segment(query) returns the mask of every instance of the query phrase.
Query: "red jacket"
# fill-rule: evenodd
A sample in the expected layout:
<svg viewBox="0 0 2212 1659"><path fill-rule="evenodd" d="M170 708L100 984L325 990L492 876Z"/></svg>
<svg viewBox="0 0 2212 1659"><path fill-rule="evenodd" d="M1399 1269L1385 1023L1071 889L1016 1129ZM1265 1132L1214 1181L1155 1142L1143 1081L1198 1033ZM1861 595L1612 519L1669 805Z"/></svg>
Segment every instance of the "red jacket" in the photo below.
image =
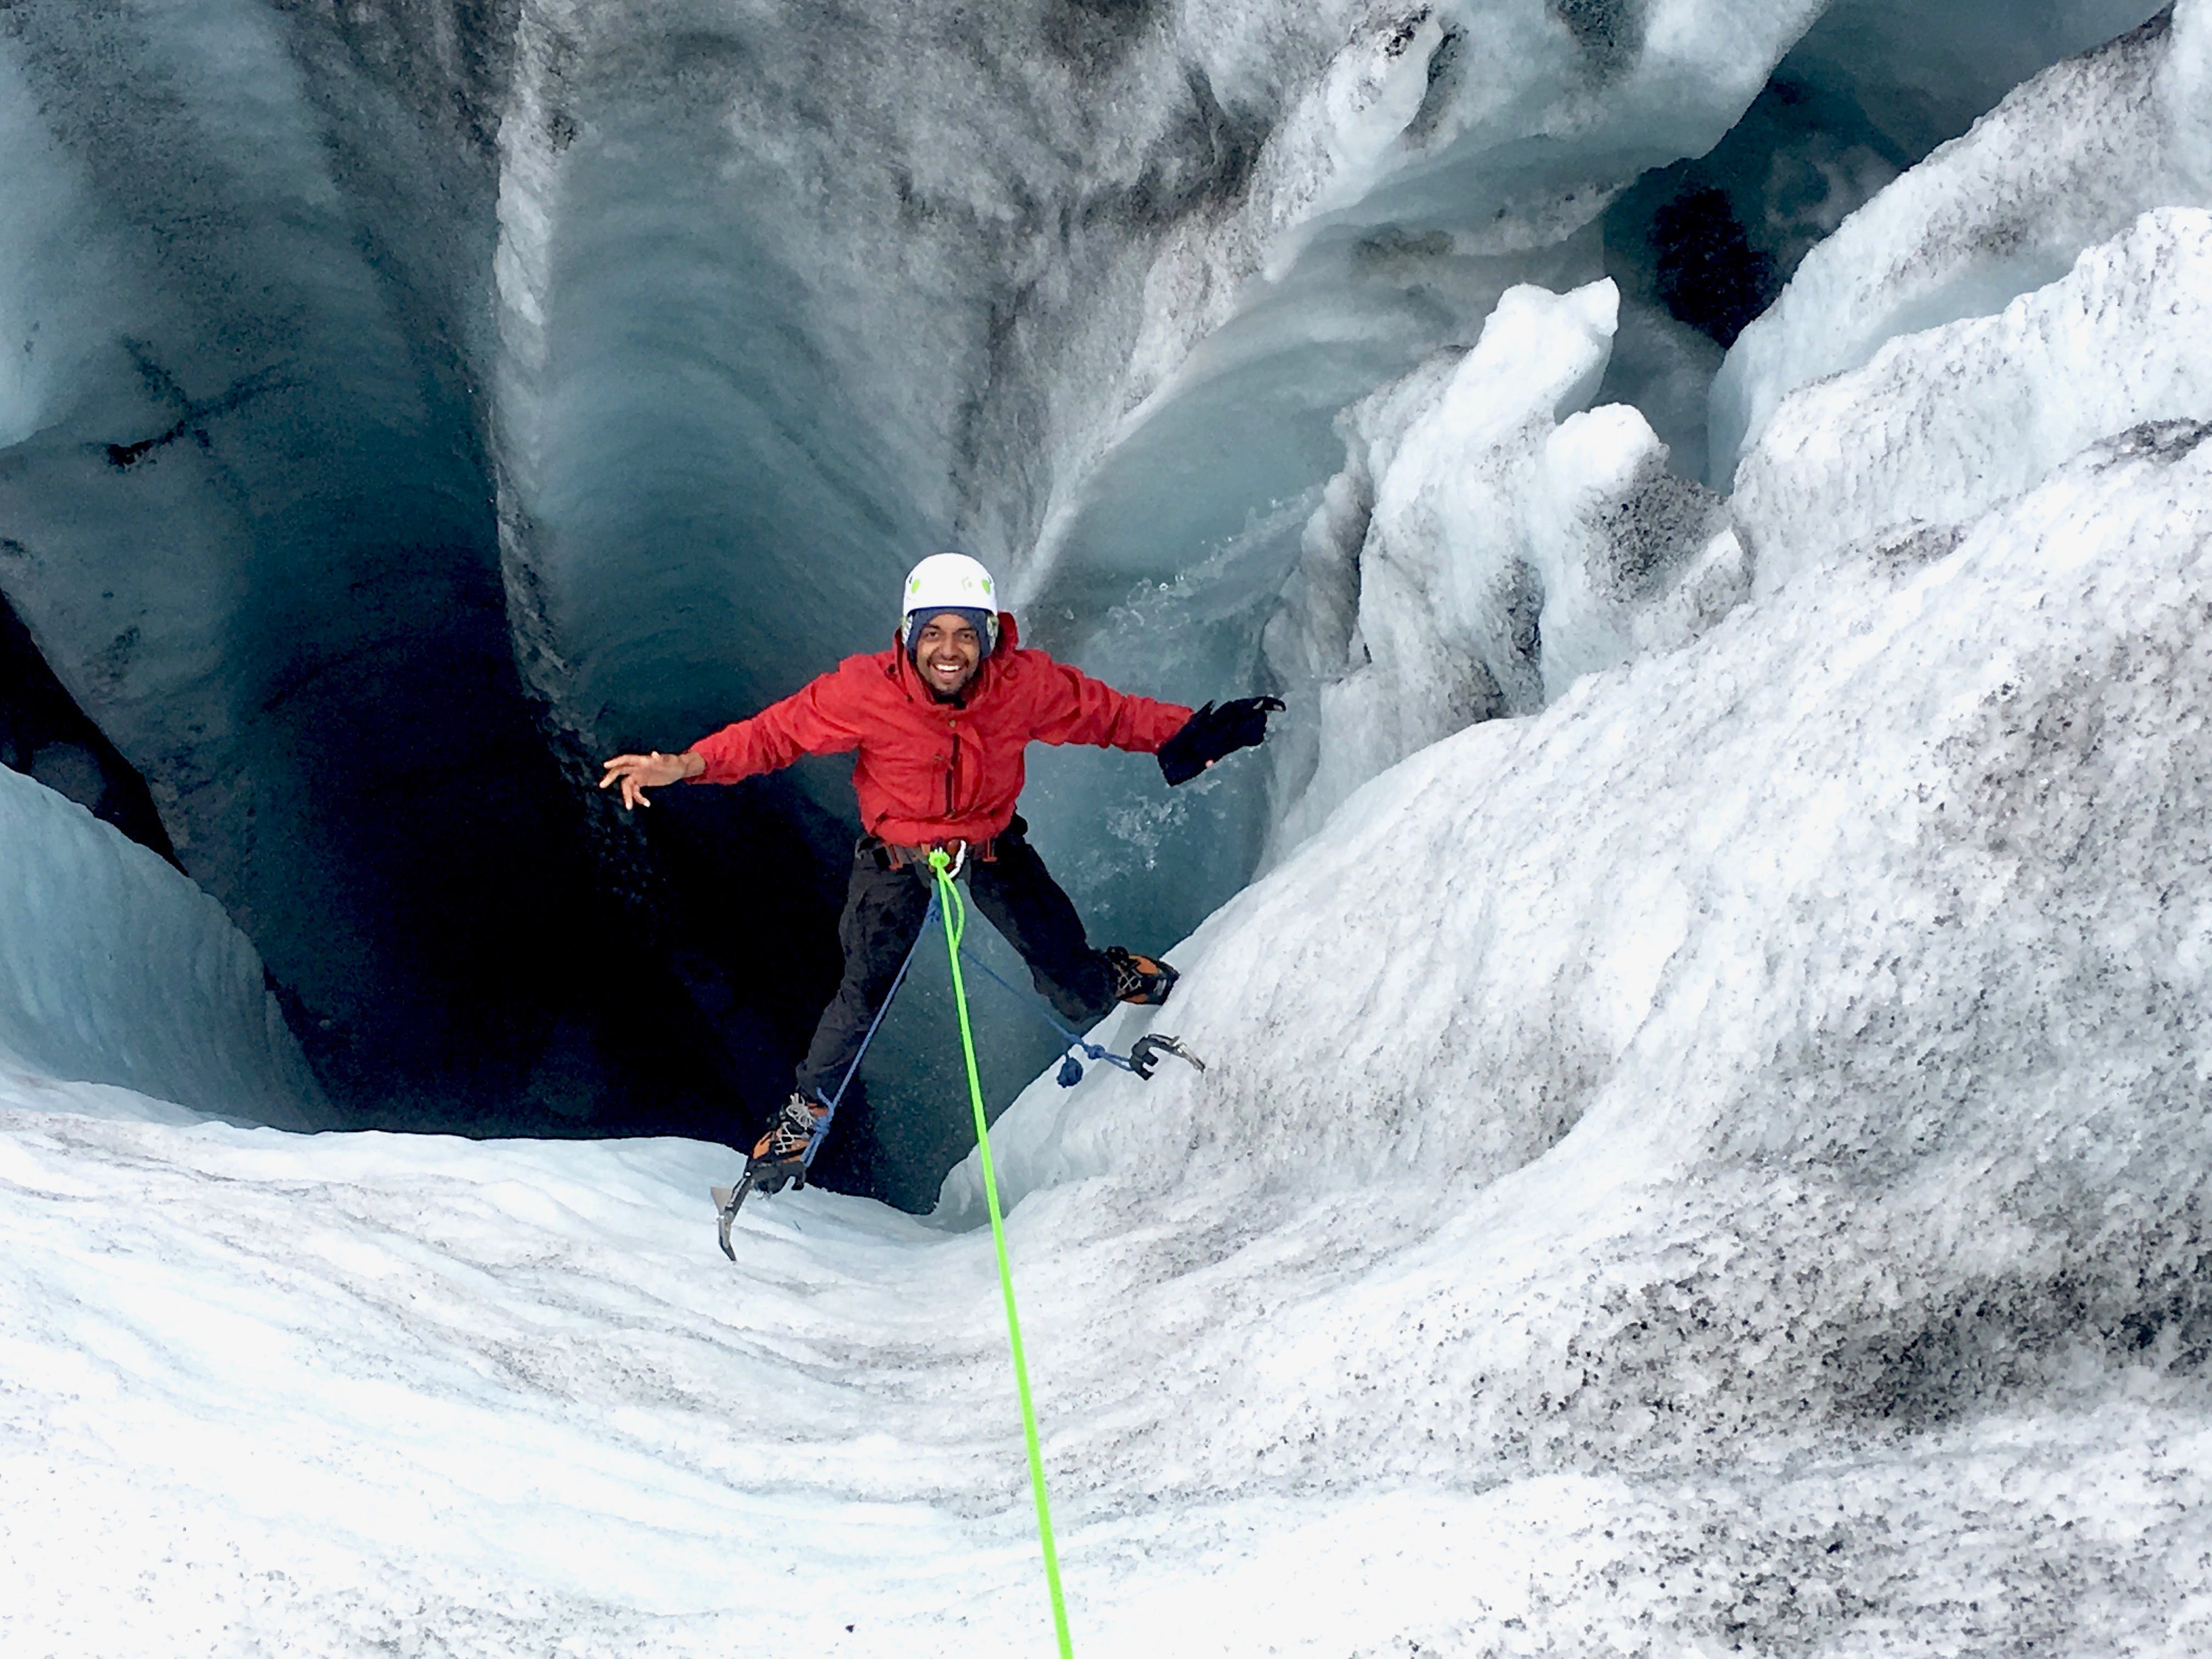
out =
<svg viewBox="0 0 2212 1659"><path fill-rule="evenodd" d="M989 839L1008 828L1025 777L1024 752L1029 742L1078 743L1155 753L1191 716L1188 708L1121 693L1037 650L1019 648L1012 617L1001 612L999 646L985 659L960 704L938 702L901 649L852 656L793 695L693 744L707 767L696 781L726 783L786 766L802 755L859 750L854 777L863 825L869 833L902 846Z"/></svg>

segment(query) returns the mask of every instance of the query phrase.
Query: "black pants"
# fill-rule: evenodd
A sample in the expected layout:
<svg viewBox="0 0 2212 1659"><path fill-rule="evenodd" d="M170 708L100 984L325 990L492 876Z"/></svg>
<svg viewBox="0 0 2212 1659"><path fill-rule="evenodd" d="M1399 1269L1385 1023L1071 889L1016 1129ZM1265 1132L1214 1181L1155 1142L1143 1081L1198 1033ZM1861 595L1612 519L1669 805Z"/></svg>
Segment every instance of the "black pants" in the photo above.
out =
<svg viewBox="0 0 2212 1659"><path fill-rule="evenodd" d="M935 880L926 863L882 869L872 838L858 848L839 929L845 973L837 994L823 1014L795 1080L800 1091L825 1099L836 1093L918 933ZM1105 956L1090 947L1075 908L1023 835L1026 824L1018 817L997 840L993 861L969 860L963 877L972 901L1029 964L1036 987L1070 1025L1085 1028L1116 1006L1115 976Z"/></svg>

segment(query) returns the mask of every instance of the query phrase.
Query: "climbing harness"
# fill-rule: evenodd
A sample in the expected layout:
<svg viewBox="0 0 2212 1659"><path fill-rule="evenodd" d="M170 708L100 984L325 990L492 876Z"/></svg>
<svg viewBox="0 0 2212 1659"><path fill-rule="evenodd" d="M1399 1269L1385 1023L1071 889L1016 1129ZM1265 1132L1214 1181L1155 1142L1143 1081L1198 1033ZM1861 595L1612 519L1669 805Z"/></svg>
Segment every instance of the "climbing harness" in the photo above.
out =
<svg viewBox="0 0 2212 1659"><path fill-rule="evenodd" d="M1021 1337L982 1094L960 965L961 945L965 922L965 906L953 883L952 872L957 868L940 848L930 855L948 951L948 959L976 1135L979 1163L993 1234L1041 1541L1058 1646L1061 1659L1072 1659L1072 1650L1036 1418Z"/></svg>

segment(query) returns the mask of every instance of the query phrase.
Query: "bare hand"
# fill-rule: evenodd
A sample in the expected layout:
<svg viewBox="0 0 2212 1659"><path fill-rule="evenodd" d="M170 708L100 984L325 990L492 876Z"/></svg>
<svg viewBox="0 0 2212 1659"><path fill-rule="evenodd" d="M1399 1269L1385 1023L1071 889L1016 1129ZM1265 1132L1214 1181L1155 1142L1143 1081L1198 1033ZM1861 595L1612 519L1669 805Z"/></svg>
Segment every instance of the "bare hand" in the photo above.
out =
<svg viewBox="0 0 2212 1659"><path fill-rule="evenodd" d="M599 787L603 790L619 781L623 805L625 809L652 805L643 790L672 784L704 771L704 762L690 754L668 755L655 751L648 754L621 754L608 760Z"/></svg>

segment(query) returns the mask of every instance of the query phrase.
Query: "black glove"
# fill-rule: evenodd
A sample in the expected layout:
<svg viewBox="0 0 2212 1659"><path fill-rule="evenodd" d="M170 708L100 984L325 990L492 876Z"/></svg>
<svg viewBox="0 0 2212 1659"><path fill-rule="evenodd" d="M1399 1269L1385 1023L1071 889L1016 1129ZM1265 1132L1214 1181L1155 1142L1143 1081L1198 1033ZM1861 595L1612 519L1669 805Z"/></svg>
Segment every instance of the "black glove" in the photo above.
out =
<svg viewBox="0 0 2212 1659"><path fill-rule="evenodd" d="M1267 714L1284 711L1285 705L1278 698L1262 696L1234 700L1217 707L1210 702L1197 711L1157 753L1165 781L1173 787L1197 776L1213 763L1237 750L1259 744L1266 737Z"/></svg>

